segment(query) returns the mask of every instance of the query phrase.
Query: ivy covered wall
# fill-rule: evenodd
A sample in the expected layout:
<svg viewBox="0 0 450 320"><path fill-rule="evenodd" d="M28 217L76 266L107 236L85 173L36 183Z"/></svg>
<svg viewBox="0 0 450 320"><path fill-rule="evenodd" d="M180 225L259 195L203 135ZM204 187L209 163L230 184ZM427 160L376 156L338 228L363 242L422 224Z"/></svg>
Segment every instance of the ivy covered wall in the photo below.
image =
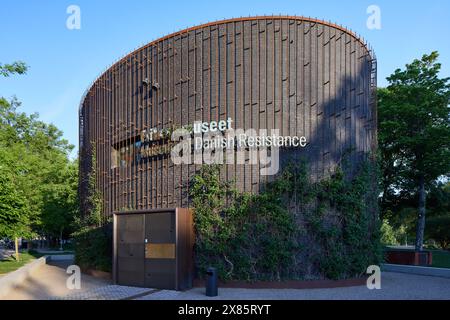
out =
<svg viewBox="0 0 450 320"><path fill-rule="evenodd" d="M377 202L376 178L377 170L371 162L367 161L359 169L356 175L346 174L345 166L339 167L329 177L318 182L309 181L306 164L290 164L258 194L240 193L233 187L233 183L220 180L220 166L203 166L199 173L193 177L190 194L194 210L196 237L195 255L198 276L204 275L206 268L212 265L218 269L220 278L224 280L249 280L324 279L339 279L357 277L363 275L369 265L378 264L381 259L381 252Z"/></svg>

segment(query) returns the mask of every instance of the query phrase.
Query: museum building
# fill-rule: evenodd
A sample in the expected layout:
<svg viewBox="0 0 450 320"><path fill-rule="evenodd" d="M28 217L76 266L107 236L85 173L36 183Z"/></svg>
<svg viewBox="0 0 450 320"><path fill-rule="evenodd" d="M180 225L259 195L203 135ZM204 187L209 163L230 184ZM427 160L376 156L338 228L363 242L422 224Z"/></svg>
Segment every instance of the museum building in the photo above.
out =
<svg viewBox="0 0 450 320"><path fill-rule="evenodd" d="M115 214L137 215L121 226L116 226L115 241L120 241L122 229L126 229L129 237L140 227L146 225L144 213L173 212L171 218L158 217L158 223L168 223L172 233L177 234L176 227L191 223L186 210L190 207L189 183L202 164L175 164L171 158L171 135L175 129L214 124L242 129L267 130L277 129L281 136L304 137L307 143L303 148L280 148L280 166L284 166L284 159L306 161L312 179L316 180L328 175L346 156L351 167L355 168L376 149L376 59L372 49L358 36L342 26L310 18L291 16L263 16L231 19L204 24L174 33L151 42L128 54L112 65L94 81L83 96L79 110L80 180L79 184L81 211L85 213L92 183L102 198L102 216L104 221ZM222 168L221 177L229 181L234 181L238 189L244 192L258 193L274 176L261 174L262 163L250 163L247 155L242 163L228 163ZM179 247L167 246L148 247L150 240L144 235L142 246L142 255L134 259L177 257ZM153 242L162 244L181 241L185 247L192 243L192 235ZM123 264L131 277L136 263L124 260ZM121 250L117 244L115 253L120 265ZM188 270L189 266L175 262L178 268ZM150 268L166 268L166 261ZM125 277L123 283L135 283ZM162 232L158 227L151 234ZM178 211L183 213L178 220Z"/></svg>

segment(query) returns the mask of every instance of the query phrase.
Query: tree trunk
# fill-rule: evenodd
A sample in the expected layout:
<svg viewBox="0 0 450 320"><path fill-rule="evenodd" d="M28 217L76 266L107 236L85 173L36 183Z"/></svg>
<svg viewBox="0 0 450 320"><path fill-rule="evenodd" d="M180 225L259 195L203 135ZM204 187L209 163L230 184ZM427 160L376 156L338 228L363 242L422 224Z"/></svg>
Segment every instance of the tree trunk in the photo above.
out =
<svg viewBox="0 0 450 320"><path fill-rule="evenodd" d="M63 251L63 237L62 239L63 235L63 229L61 229L60 232L60 249L58 250Z"/></svg>
<svg viewBox="0 0 450 320"><path fill-rule="evenodd" d="M419 180L419 198L418 219L417 224L416 237L415 250L418 251L422 251L423 249L424 235L425 227L426 205L426 198L424 178L422 175Z"/></svg>
<svg viewBox="0 0 450 320"><path fill-rule="evenodd" d="M15 239L15 255L16 261L20 261L19 250L18 238L16 236Z"/></svg>

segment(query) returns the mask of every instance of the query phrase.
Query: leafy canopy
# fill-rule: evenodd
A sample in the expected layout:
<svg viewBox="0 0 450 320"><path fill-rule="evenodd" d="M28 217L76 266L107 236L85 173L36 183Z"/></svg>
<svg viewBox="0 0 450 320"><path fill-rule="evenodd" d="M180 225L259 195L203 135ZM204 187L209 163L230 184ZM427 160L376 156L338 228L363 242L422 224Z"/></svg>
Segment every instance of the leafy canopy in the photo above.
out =
<svg viewBox="0 0 450 320"><path fill-rule="evenodd" d="M389 86L378 91L379 101L379 141L383 171L383 177L384 191L392 192L396 189L413 190L419 178L423 177L426 183L432 182L442 175L449 175L450 171L450 78L439 78L441 64L437 62L438 52L433 52L429 55L425 55L419 60L415 60L403 70L398 69L388 78Z"/></svg>
<svg viewBox="0 0 450 320"><path fill-rule="evenodd" d="M63 133L52 124L48 124L39 120L38 114L29 115L19 111L21 104L15 97L9 100L0 96L0 237L27 237L37 234L47 234L58 236L62 229L67 229L70 225L76 210L77 184L77 166L68 158L73 147L63 137ZM12 64L0 65L0 75L7 77L12 74L24 74L28 67L22 62L16 62Z"/></svg>

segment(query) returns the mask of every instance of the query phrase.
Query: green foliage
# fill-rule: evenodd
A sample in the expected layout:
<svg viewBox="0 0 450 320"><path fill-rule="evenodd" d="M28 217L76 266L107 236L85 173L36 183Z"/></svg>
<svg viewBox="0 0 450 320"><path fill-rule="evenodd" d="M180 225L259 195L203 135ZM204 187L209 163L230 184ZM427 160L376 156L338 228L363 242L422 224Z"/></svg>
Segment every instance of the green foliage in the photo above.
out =
<svg viewBox="0 0 450 320"><path fill-rule="evenodd" d="M199 271L202 275L209 265L217 266L220 275L223 279L238 278L250 280L260 276L269 279L282 277L287 275L295 247L295 224L291 215L280 205L280 200L268 193L260 195L240 194L233 188L231 183L220 181L219 166L204 166L201 173L194 176L191 192L192 199L195 210L196 244L196 254Z"/></svg>
<svg viewBox="0 0 450 320"><path fill-rule="evenodd" d="M37 114L28 115L18 110L21 105L19 101L14 97L10 100L0 97L0 166L2 203L0 211L0 232L3 236L14 237L31 237L37 234L55 235L55 229L59 231L69 223L67 219L60 219L61 215L69 216L73 215L73 211L68 209L73 207L76 195L76 189L70 180L75 173L71 166L73 165L68 156L73 148L62 136L62 132L53 125L40 121ZM17 62L12 64L0 65L0 74L6 76L25 73L27 68L23 62Z"/></svg>
<svg viewBox="0 0 450 320"><path fill-rule="evenodd" d="M26 210L22 210L23 220L27 221L28 227L36 233L43 234L52 234L54 228L48 226L45 222L50 222L54 225L54 219L43 219L43 215L47 214L52 210L65 211L71 205L68 201L73 201L76 191L68 180L71 175L67 173L72 164L68 156L73 147L62 138L62 133L52 125L48 125L38 120L36 115L29 116L16 110L21 105L13 99L10 103L0 105L0 152L7 161L3 161L4 171L13 173L14 177L13 181L14 187L23 198ZM73 187L68 191L68 185ZM59 191L64 188L64 192ZM58 194L62 196L57 198Z"/></svg>
<svg viewBox="0 0 450 320"><path fill-rule="evenodd" d="M102 225L101 221L102 205L102 198L101 194L96 187L96 155L95 148L93 148L91 165L92 165L89 176L89 182L88 211L86 215L77 217L76 222L76 231L72 234L74 241L75 262L83 269L92 269L110 272L112 264L111 256L112 250L112 234L111 221L107 221L107 223Z"/></svg>
<svg viewBox="0 0 450 320"><path fill-rule="evenodd" d="M395 232L397 241L402 244L409 240L413 240L415 235L415 229L417 218L417 211L418 193L413 190L409 191L405 190L398 193L395 197L391 198L389 205L385 207L384 218L382 219L388 220ZM430 185L427 195L427 220L425 231L425 239L430 240L435 240L431 236L432 230L434 223L429 224L428 220L447 215L450 211L450 182L438 182ZM450 230L450 223L442 226Z"/></svg>
<svg viewBox="0 0 450 320"><path fill-rule="evenodd" d="M439 56L437 52L433 52L406 65L404 70L398 69L387 79L389 83L387 88L378 90L378 103L380 162L382 169L382 212L384 216L388 211L395 212L393 208L412 194L417 194L417 200L414 206L418 209L416 249L420 250L423 243L423 235L425 224L426 189L430 189L440 176L450 176L450 78L439 78L441 64L437 62Z"/></svg>
<svg viewBox="0 0 450 320"><path fill-rule="evenodd" d="M450 251L438 250L433 250L432 253L432 265L433 267L444 268L449 268L450 270Z"/></svg>
<svg viewBox="0 0 450 320"><path fill-rule="evenodd" d="M347 181L340 169L331 177L316 183L309 181L305 165L291 164L259 194L240 193L232 187L232 183L221 181L218 166L203 166L200 172L194 176L190 193L195 213L194 218L196 233L196 262L199 273L203 275L207 267L212 266L217 267L221 279L270 280L309 278L343 278L362 275L369 265L379 262L381 249L379 241L379 227L376 217L376 193L372 190L374 183L374 171L364 167L357 178Z"/></svg>
<svg viewBox="0 0 450 320"><path fill-rule="evenodd" d="M91 142L92 155L91 162L91 168L89 173L88 182L88 189L87 206L88 210L87 215L83 217L85 225L92 226L100 226L101 222L103 203L103 199L101 194L98 190L96 180L97 175L96 172L97 165L95 143Z"/></svg>
<svg viewBox="0 0 450 320"><path fill-rule="evenodd" d="M414 60L411 64L407 64L405 70L398 69L388 78L389 86L385 89L379 90L379 135L380 147L383 158L384 168L389 174L390 182L400 187L407 187L410 182L416 183L419 176L424 176L427 182L433 181L440 176L450 174L450 110L449 106L450 98L450 78L438 78L441 66L437 61L438 53L434 52L429 55L424 55L421 60Z"/></svg>
<svg viewBox="0 0 450 320"><path fill-rule="evenodd" d="M6 166L6 155L0 148L0 229L0 238L7 237L11 238L29 235L27 208L24 195L21 192L17 187L14 180L14 173L9 170L12 166Z"/></svg>
<svg viewBox="0 0 450 320"><path fill-rule="evenodd" d="M73 227L74 220L77 215L79 206L77 193L78 185L78 163L76 161L67 163L67 165L61 168L59 175L50 183L49 183L42 187L45 191L43 201L44 203L42 215L42 224L46 233L58 237L64 232L69 235Z"/></svg>
<svg viewBox="0 0 450 320"><path fill-rule="evenodd" d="M363 164L353 179L347 179L344 171L339 166L330 178L321 181L315 185L316 194L315 198L316 208L305 212L313 228L309 231L315 236L316 241L321 244L323 250L318 250L316 259L320 269L325 276L332 279L344 278L363 275L369 265L377 264L381 261L380 227L378 219L377 196L376 180L379 174L376 167L370 160Z"/></svg>
<svg viewBox="0 0 450 320"><path fill-rule="evenodd" d="M428 217L425 232L426 237L435 241L439 244L442 249L450 249L450 183L448 180L446 183L440 182L438 183L430 189L430 193L428 197Z"/></svg>
<svg viewBox="0 0 450 320"><path fill-rule="evenodd" d="M436 241L441 247L441 248L445 250L450 249L450 214L439 216L434 217L430 217L427 221L426 232L427 237Z"/></svg>
<svg viewBox="0 0 450 320"><path fill-rule="evenodd" d="M27 72L28 67L25 63L21 61L16 61L18 62L14 62L11 64L4 64L4 65L0 63L0 75L5 76L3 77L8 77L13 74L23 74Z"/></svg>
<svg viewBox="0 0 450 320"><path fill-rule="evenodd" d="M112 260L111 256L112 250L112 232L111 223L101 227L89 226L82 227L72 234L74 241L75 263L83 269L90 269L99 270L107 272L111 272Z"/></svg>
<svg viewBox="0 0 450 320"><path fill-rule="evenodd" d="M37 253L30 250L31 251L25 252L21 252L20 255L20 260L18 261L12 256L0 261L0 275L12 272L22 267L28 263L42 256L42 255Z"/></svg>
<svg viewBox="0 0 450 320"><path fill-rule="evenodd" d="M390 222L386 219L385 218L382 222L381 229L380 228L381 234L381 243L385 245L397 245L399 244L397 240L395 232L393 228L389 223Z"/></svg>

